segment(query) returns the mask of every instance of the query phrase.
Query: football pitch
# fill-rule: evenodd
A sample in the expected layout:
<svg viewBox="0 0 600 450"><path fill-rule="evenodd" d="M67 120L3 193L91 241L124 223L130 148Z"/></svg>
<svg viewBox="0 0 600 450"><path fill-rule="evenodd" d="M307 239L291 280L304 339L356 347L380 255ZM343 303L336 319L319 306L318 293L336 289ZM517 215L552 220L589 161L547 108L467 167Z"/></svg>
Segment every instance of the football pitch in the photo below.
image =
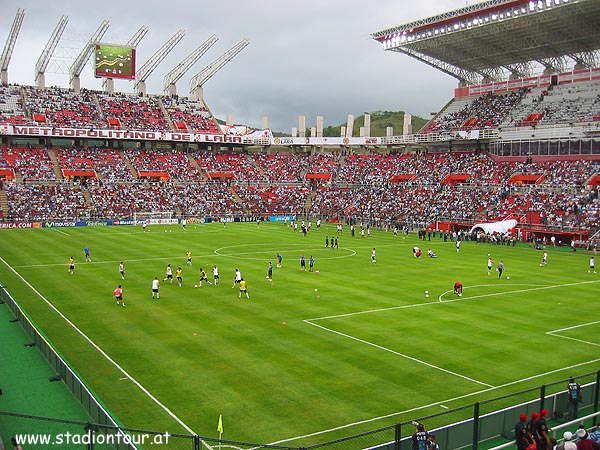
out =
<svg viewBox="0 0 600 450"><path fill-rule="evenodd" d="M524 244L513 247L463 242L458 253L454 243L437 237L419 242L415 232L405 236L374 229L369 238L351 237L347 225L339 236L331 223L310 231L306 237L279 223L212 223L148 227L148 233L139 227L57 228L0 231L0 280L68 361L126 427L216 437L218 416L223 416L223 438L239 441L309 445L405 421L600 369L600 321L597 314L600 274L588 273L590 253L549 247L548 265L540 266L542 252ZM167 264L183 270L183 283L163 281ZM233 284L235 268L240 270L248 286L249 300ZM221 277L219 284L197 286L201 267L212 283L215 264ZM126 307L117 305L112 291L121 283ZM151 283L156 276L160 281L160 299L152 299ZM456 296L451 289L457 280L464 285L463 297ZM325 237L338 236L338 248L325 247ZM69 256L76 258L74 275L68 273ZM506 267L501 279L495 269L501 259ZM266 278L269 261L274 265L272 282ZM414 245L424 250L423 258L413 257ZM92 262L85 262L83 248L90 247ZM492 274L487 271L488 253L494 261ZM300 256L305 255L307 271L300 271ZM282 267L276 267L278 252L284 257ZM313 273L308 270L310 256L315 260ZM119 273L119 262L124 263L125 279ZM192 252L192 265L187 265L187 250ZM376 263L371 262L372 248L376 248ZM427 258L428 247L438 258Z"/></svg>

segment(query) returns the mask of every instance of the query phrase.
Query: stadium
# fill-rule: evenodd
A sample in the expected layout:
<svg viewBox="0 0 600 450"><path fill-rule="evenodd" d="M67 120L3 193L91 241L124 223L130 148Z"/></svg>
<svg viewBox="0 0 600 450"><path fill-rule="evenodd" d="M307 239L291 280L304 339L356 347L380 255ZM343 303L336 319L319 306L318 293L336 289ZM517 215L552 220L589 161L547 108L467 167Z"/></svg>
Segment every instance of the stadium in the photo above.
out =
<svg viewBox="0 0 600 450"><path fill-rule="evenodd" d="M371 136L371 115L349 116L338 136L325 136L322 116L312 128L301 115L289 135L275 135L265 124L259 129L217 119L204 97L204 85L249 44L244 38L191 79L188 97L177 93L177 82L219 39L213 35L164 76L163 94L147 93L146 82L183 35L177 33L146 61L137 61L137 47L147 31L143 26L125 43L103 42L108 23L102 22L69 68L69 86L45 86L45 72L67 23L62 18L36 63L36 79L32 85L11 85L9 64L26 11L18 10L0 60L0 341L0 441L7 449L16 437L24 448L173 449L386 449L431 448L454 449L514 448L519 417L544 411L550 431L530 433L541 450L579 428L596 437L600 387L600 322L594 314L600 281L595 263L600 232L600 3L594 0L490 0L371 33L382 51L408 56L457 80L457 86L422 128L413 130L411 114L405 114L402 133L388 126L385 136ZM79 76L91 59L104 90L85 89ZM114 92L114 79L133 80L135 93ZM574 401L571 385L579 385Z"/></svg>

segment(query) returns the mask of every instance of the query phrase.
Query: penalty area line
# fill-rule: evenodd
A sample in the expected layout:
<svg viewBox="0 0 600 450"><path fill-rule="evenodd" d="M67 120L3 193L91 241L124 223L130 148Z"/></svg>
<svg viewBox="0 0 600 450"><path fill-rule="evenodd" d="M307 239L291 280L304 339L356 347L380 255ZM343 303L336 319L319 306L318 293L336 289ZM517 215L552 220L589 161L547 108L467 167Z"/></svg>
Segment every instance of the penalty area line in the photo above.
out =
<svg viewBox="0 0 600 450"><path fill-rule="evenodd" d="M313 323L308 320L304 320L305 323L338 335L376 348L393 354L426 366L463 379L490 388L494 388L494 386L492 385L443 368L416 358L379 345L335 330Z"/></svg>
<svg viewBox="0 0 600 450"><path fill-rule="evenodd" d="M163 404L135 379L128 373L114 360L71 321L56 307L47 299L1 257L0 256L0 261L11 271L42 300L82 337L104 357L108 361L123 374L125 378L130 380L149 398L189 433L196 435L198 435L188 426L167 407Z"/></svg>
<svg viewBox="0 0 600 450"><path fill-rule="evenodd" d="M442 300L443 296L454 291L447 291L443 293L439 296L439 302L447 303L451 302L468 300L473 299L490 297L510 294L528 292L540 290L554 289L558 288L574 286L586 284L596 283L600 282L600 280L594 280L592 281L586 281L553 285L523 289L513 290L480 295L468 297L461 297L460 299ZM469 288L497 286L495 285L480 285L478 286L472 286ZM470 287L466 287L462 289L467 289Z"/></svg>

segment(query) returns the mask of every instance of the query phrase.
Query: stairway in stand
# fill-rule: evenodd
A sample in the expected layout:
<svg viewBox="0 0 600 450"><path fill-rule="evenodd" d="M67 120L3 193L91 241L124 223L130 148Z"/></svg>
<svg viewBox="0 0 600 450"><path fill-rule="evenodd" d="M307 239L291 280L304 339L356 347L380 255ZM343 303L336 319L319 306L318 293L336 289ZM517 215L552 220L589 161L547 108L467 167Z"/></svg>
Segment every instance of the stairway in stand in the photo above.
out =
<svg viewBox="0 0 600 450"><path fill-rule="evenodd" d="M202 180L206 181L209 179L208 178L206 174L201 168L195 158L189 154L187 154L187 156L189 160L192 165L196 169Z"/></svg>
<svg viewBox="0 0 600 450"><path fill-rule="evenodd" d="M1 189L0 190L0 207L2 210L2 214L0 214L0 221L3 221L2 217L7 218L9 213L8 202L6 193L3 188Z"/></svg>
<svg viewBox="0 0 600 450"><path fill-rule="evenodd" d="M57 180L62 180L64 179L60 165L54 149L47 149L47 152L52 163L52 167L55 174Z"/></svg>

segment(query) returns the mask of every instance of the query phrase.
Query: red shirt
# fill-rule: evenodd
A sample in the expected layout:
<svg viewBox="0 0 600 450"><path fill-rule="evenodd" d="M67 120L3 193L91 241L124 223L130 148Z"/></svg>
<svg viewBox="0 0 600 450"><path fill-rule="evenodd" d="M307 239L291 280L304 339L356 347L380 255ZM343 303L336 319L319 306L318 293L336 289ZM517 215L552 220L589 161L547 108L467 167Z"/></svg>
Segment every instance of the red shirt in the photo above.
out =
<svg viewBox="0 0 600 450"><path fill-rule="evenodd" d="M122 288L116 288L114 292L114 296L117 297L121 297L122 295Z"/></svg>

